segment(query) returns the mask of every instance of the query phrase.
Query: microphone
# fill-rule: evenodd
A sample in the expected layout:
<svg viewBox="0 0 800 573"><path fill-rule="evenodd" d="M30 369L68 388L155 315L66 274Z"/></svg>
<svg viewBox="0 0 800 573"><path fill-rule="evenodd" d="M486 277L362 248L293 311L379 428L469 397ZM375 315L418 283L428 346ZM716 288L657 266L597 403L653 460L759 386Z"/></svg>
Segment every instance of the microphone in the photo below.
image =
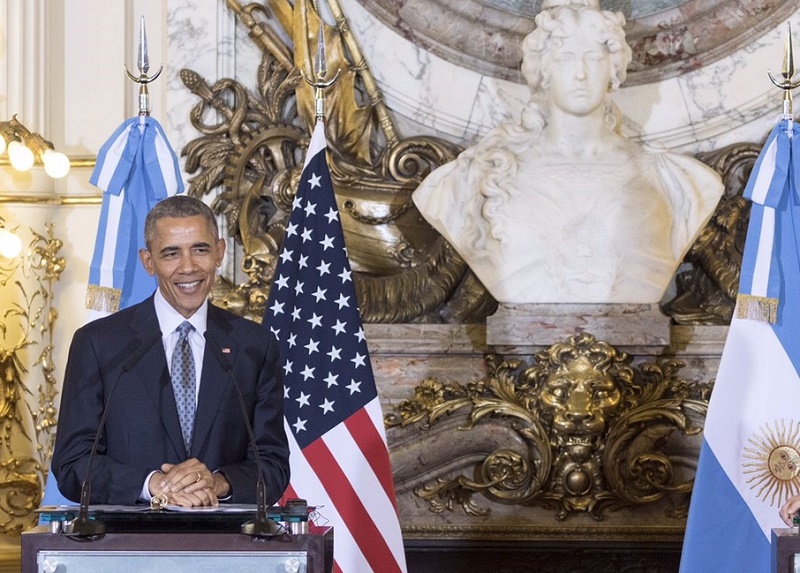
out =
<svg viewBox="0 0 800 573"><path fill-rule="evenodd" d="M245 522L241 527L241 534L257 537L272 537L288 533L287 528L268 518L267 514L266 493L266 485L262 468L261 458L258 450L253 429L248 416L246 407L240 387L232 371L232 366L224 355L220 346L210 332L206 331L204 336L217 361L226 373L235 387L244 421L253 450L258 473L257 488L257 510L255 519Z"/></svg>
<svg viewBox="0 0 800 573"><path fill-rule="evenodd" d="M123 375L130 371L161 338L160 331L156 336L140 345L123 364L121 371L109 393L103 409L98 428L88 457L86 473L81 486L81 497L78 517L64 524L62 534L68 537L93 540L101 538L105 534L106 528L104 523L96 519L89 519L89 502L91 483L91 466L103 429L108 412L111 398Z"/></svg>

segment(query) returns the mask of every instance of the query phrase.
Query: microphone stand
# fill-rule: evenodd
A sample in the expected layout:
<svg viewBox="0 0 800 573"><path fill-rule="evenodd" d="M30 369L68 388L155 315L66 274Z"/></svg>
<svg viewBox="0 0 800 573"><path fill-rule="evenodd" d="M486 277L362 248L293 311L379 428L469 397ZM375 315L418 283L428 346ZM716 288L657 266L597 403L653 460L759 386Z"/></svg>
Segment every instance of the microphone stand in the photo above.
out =
<svg viewBox="0 0 800 573"><path fill-rule="evenodd" d="M71 538L93 540L101 538L106 532L106 525L101 521L89 518L89 513L91 482L91 468L108 413L111 398L122 376L133 368L150 349L161 338L160 334L152 340L141 345L136 353L125 363L119 376L106 401L87 462L86 474L81 486L81 496L78 516L74 519L65 523L61 534Z"/></svg>
<svg viewBox="0 0 800 573"><path fill-rule="evenodd" d="M235 388L249 439L252 445L258 475L257 486L257 510L255 518L242 524L241 529L242 534L255 537L272 537L290 533L287 528L268 517L266 498L266 485L262 468L261 460L252 426L247 415L247 410L240 387L233 374L232 367L224 357L221 349L212 335L207 330L205 336L220 365L229 377Z"/></svg>
<svg viewBox="0 0 800 573"><path fill-rule="evenodd" d="M88 476L91 463L91 457L94 452L93 448L87 468L87 478L82 482L80 507L78 516L74 519L65 523L61 533L69 538L83 539L91 541L103 537L106 531L106 527L104 523L96 519L90 519L88 514L89 506L89 498L90 488Z"/></svg>

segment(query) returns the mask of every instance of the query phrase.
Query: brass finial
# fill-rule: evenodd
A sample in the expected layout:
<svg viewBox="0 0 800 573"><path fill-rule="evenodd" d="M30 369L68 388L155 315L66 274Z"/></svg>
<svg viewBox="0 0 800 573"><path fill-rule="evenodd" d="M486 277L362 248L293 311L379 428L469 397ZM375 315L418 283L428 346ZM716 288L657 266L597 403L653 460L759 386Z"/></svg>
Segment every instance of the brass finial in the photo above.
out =
<svg viewBox="0 0 800 573"><path fill-rule="evenodd" d="M139 70L139 76L134 76L125 65L126 74L132 81L139 84L139 116L147 116L150 114L150 103L147 85L159 77L163 69L163 64L153 76L146 76L150 66L148 51L144 16L141 16L140 21L139 43L137 55L137 66Z"/></svg>
<svg viewBox="0 0 800 573"><path fill-rule="evenodd" d="M326 54L324 36L324 23L320 20L319 27L317 49L317 59L314 79L310 80L301 69L301 74L304 80L311 86L315 88L315 113L317 121L324 120L325 116L324 97L324 89L331 86L336 80L340 72L338 68L333 78L326 80L327 70Z"/></svg>
<svg viewBox="0 0 800 573"><path fill-rule="evenodd" d="M779 83L768 70L768 75L773 84L784 92L783 103L783 115L784 119L791 119L793 116L791 91L800 86L800 81L795 82L791 81L795 73L794 66L791 27L791 23L788 23L788 28L787 37L784 48L784 58L782 74L783 80Z"/></svg>

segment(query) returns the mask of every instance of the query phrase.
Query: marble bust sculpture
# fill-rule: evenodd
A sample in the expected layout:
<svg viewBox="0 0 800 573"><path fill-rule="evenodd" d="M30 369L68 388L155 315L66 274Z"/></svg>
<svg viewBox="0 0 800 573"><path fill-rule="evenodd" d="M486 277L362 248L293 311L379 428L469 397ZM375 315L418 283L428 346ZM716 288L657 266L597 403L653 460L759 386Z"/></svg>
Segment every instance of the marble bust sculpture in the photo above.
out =
<svg viewBox="0 0 800 573"><path fill-rule="evenodd" d="M412 195L422 216L452 244L495 299L504 303L654 303L660 301L686 251L711 215L724 189L716 172L691 157L646 148L619 133L619 113L610 95L624 80L631 51L625 40L623 15L599 9L596 0L576 2L545 0L534 30L524 39L522 71L532 93L519 122L500 125L453 161L434 170Z"/></svg>

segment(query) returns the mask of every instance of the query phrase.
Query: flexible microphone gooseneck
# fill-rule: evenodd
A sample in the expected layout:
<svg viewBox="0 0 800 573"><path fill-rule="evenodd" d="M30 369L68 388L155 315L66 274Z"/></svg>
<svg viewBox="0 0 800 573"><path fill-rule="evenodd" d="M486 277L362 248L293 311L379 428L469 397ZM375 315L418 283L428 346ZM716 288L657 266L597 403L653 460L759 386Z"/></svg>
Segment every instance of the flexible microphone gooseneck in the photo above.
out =
<svg viewBox="0 0 800 573"><path fill-rule="evenodd" d="M89 519L89 501L91 485L91 466L104 426L112 396L123 375L130 371L161 338L161 333L140 345L123 365L121 371L109 393L103 409L98 428L88 457L86 473L81 486L81 497L78 517L65 523L61 533L67 537L90 540L99 539L105 534L106 528L104 523L96 519Z"/></svg>
<svg viewBox="0 0 800 573"><path fill-rule="evenodd" d="M232 366L224 356L220 346L210 332L206 331L204 335L217 361L229 377L236 390L241 410L250 441L252 445L258 474L257 487L257 510L255 519L243 523L241 527L241 534L257 537L272 537L289 533L288 529L268 517L266 499L266 485L262 468L261 457L259 453L253 429L248 416L246 407L241 389L232 371Z"/></svg>

